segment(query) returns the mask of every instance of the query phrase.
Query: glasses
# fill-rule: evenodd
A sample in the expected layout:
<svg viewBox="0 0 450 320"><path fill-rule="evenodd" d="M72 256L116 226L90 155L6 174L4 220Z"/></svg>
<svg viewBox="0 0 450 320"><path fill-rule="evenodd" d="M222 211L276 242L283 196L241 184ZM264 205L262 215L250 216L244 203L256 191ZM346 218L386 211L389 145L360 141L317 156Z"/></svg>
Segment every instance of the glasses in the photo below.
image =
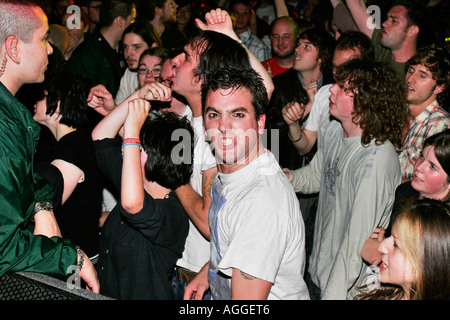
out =
<svg viewBox="0 0 450 320"><path fill-rule="evenodd" d="M146 76L150 73L155 77L159 77L162 69L161 67L158 67L150 70L146 68L139 68L138 71L139 74L142 75Z"/></svg>

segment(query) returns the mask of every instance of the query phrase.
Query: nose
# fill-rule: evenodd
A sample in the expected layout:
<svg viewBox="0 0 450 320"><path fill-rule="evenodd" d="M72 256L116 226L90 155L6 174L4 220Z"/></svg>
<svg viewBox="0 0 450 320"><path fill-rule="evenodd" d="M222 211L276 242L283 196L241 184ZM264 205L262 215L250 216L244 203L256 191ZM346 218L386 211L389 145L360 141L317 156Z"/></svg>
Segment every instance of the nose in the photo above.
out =
<svg viewBox="0 0 450 320"><path fill-rule="evenodd" d="M181 53L178 55L174 58L173 57L172 63L173 61L173 68L175 69L181 65L181 64L185 59L185 54L183 53Z"/></svg>
<svg viewBox="0 0 450 320"><path fill-rule="evenodd" d="M387 246L388 242L388 240L392 240L392 235L391 237L384 239L378 246L377 250L380 254L385 255L387 255L389 251Z"/></svg>
<svg viewBox="0 0 450 320"><path fill-rule="evenodd" d="M418 157L416 161L414 166L415 170L415 171L422 172L423 172L425 160L424 162L423 159L419 157Z"/></svg>
<svg viewBox="0 0 450 320"><path fill-rule="evenodd" d="M225 133L232 128L230 123L231 123L228 118L228 116L224 115L225 116L220 116L219 120L219 124L218 129L221 131L219 132Z"/></svg>
<svg viewBox="0 0 450 320"><path fill-rule="evenodd" d="M337 86L338 88L338 84L336 83L332 85L329 89L329 90L333 95L336 91Z"/></svg>
<svg viewBox="0 0 450 320"><path fill-rule="evenodd" d="M48 43L47 46L47 55L51 55L53 53L53 49L51 45Z"/></svg>

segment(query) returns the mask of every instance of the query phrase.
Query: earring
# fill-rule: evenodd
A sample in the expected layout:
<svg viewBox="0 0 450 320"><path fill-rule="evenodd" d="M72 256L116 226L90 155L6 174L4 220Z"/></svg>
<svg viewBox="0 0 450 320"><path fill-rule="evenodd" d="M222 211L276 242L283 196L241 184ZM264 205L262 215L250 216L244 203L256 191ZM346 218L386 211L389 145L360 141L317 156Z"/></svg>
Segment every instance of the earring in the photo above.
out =
<svg viewBox="0 0 450 320"><path fill-rule="evenodd" d="M6 56L5 56L2 61L0 68L0 77L4 74L6 67L7 60Z"/></svg>

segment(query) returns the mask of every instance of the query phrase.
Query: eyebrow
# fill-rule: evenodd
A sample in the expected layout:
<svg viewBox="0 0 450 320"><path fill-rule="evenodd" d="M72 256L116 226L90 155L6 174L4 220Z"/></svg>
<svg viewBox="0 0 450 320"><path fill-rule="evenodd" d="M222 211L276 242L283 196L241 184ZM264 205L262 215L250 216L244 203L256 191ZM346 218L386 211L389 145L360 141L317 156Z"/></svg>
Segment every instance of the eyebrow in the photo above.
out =
<svg viewBox="0 0 450 320"><path fill-rule="evenodd" d="M249 111L244 107L238 107L236 108L231 110L229 113L234 113L238 112L249 113ZM208 107L205 109L205 113L212 111L212 112L221 113L218 110L213 107Z"/></svg>

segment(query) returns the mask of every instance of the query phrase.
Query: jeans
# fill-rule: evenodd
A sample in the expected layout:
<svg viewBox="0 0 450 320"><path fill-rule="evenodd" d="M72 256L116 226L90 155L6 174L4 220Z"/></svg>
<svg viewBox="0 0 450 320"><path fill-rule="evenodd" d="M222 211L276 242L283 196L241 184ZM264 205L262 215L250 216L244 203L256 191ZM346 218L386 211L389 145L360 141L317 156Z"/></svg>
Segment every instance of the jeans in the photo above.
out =
<svg viewBox="0 0 450 320"><path fill-rule="evenodd" d="M171 279L170 279L172 286L174 298L174 300L183 300L184 295L184 291L187 285L187 283L181 282L177 277L174 270L171 276ZM210 290L207 290L204 295L202 299L205 300L211 300L211 297Z"/></svg>

